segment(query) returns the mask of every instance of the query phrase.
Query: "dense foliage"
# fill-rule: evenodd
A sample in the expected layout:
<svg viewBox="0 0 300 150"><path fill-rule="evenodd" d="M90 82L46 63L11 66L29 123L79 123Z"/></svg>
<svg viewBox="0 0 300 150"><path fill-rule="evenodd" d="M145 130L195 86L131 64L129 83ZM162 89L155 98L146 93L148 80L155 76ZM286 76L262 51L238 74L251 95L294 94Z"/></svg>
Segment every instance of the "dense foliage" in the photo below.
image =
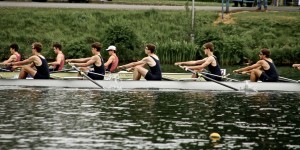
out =
<svg viewBox="0 0 300 150"><path fill-rule="evenodd" d="M190 36L193 32L191 22L191 12L188 8L184 11L138 10L127 11L123 10L64 9L10 8L0 8L0 29L0 59L3 60L9 58L9 52L8 48L11 43L18 43L21 47L20 51L25 58L31 55L31 43L37 41L41 42L44 47L43 54L49 59L54 59L55 55L52 48L52 44L59 41L63 46L63 51L67 58L89 57L91 55L90 48L92 43L98 41L103 44L103 49L101 53L107 58L107 54L105 50L109 45L113 44L117 46L117 52L122 63L138 60L145 56L144 51L145 44L149 43L153 43L157 45L157 52L163 64L172 64L177 61L185 61L195 59L199 59L203 57L202 45L206 42L212 41L215 46L215 53L220 59L221 64L229 65L242 63L244 59L249 59L255 62L258 58L258 51L262 48L269 48L272 52L272 57L277 64L288 64L300 62L300 44L299 40L300 34L299 30L300 18L300 12L287 12L283 13L271 12L248 12L231 14L232 23L226 24L222 23L214 24L218 17L218 12L197 11L195 19L195 40L193 43Z"/></svg>

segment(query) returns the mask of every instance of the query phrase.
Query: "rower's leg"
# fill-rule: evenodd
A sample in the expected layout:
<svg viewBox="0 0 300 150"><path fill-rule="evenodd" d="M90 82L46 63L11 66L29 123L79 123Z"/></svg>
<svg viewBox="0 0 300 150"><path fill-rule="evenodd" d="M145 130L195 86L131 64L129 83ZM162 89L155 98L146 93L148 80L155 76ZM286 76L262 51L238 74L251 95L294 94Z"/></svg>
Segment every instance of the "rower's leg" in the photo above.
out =
<svg viewBox="0 0 300 150"><path fill-rule="evenodd" d="M197 74L193 73L191 77L192 78L198 78L199 76Z"/></svg>
<svg viewBox="0 0 300 150"><path fill-rule="evenodd" d="M19 75L19 79L26 79L27 75L29 74L33 77L34 77L37 71L32 68L30 67L32 66L27 65L25 66L23 66L21 71Z"/></svg>
<svg viewBox="0 0 300 150"><path fill-rule="evenodd" d="M23 70L25 69L21 69L20 74L19 72L19 77L17 78L21 79L25 79L27 77L28 73Z"/></svg>
<svg viewBox="0 0 300 150"><path fill-rule="evenodd" d="M133 80L140 80L141 76L145 77L148 71L148 70L144 68L141 66L136 66L134 69L133 76Z"/></svg>
<svg viewBox="0 0 300 150"><path fill-rule="evenodd" d="M258 82L256 81L258 80L262 73L262 71L258 69L255 69L251 71L250 76L250 81L254 82Z"/></svg>
<svg viewBox="0 0 300 150"><path fill-rule="evenodd" d="M87 67L80 67L80 71L84 72L85 74L89 74L87 73L91 70ZM77 76L80 77L82 76L80 74L79 71Z"/></svg>

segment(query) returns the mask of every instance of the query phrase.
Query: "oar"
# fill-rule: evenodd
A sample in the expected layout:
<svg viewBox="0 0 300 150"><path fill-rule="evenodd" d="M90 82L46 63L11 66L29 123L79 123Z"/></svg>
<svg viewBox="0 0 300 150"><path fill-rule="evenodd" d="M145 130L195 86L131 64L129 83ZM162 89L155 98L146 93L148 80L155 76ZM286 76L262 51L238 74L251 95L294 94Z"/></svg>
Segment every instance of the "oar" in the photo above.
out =
<svg viewBox="0 0 300 150"><path fill-rule="evenodd" d="M105 75L93 72L90 71L89 73L92 74L105 77Z"/></svg>
<svg viewBox="0 0 300 150"><path fill-rule="evenodd" d="M73 71L75 69L72 68L70 69L65 69L58 71L52 71L49 73L57 73L64 72Z"/></svg>
<svg viewBox="0 0 300 150"><path fill-rule="evenodd" d="M162 75L162 79L166 81L178 81L178 79L165 75Z"/></svg>
<svg viewBox="0 0 300 150"><path fill-rule="evenodd" d="M225 75L227 76L221 76L209 73L205 72L200 72L203 74L212 76L217 77L224 79L230 79L228 80L238 82L240 81L232 78L230 78L226 77L230 75L230 74Z"/></svg>
<svg viewBox="0 0 300 150"><path fill-rule="evenodd" d="M0 71L9 72L10 72L12 71L7 69L1 68L0 67Z"/></svg>
<svg viewBox="0 0 300 150"><path fill-rule="evenodd" d="M299 83L300 81L295 80L283 77L279 76L279 80L286 81L286 82L290 82Z"/></svg>
<svg viewBox="0 0 300 150"><path fill-rule="evenodd" d="M206 80L210 80L211 81L221 85L227 87L236 91L240 91L238 89L233 87L220 82L206 76L201 74L202 73L198 73L193 70L189 69L187 69L184 67L180 65L179 66L179 67L192 73L196 74L200 74L201 76L202 77L206 79Z"/></svg>
<svg viewBox="0 0 300 150"><path fill-rule="evenodd" d="M103 86L102 86L98 83L92 79L83 72L81 71L76 67L71 65L73 69L74 68L77 72L78 70L78 73L92 82L98 86L102 89L103 89ZM69 65L70 65L70 64L69 63Z"/></svg>
<svg viewBox="0 0 300 150"><path fill-rule="evenodd" d="M174 79L174 78L163 75L162 74L162 79L166 81L177 81L177 79ZM125 69L121 69L121 71L124 71L129 72L129 71Z"/></svg>

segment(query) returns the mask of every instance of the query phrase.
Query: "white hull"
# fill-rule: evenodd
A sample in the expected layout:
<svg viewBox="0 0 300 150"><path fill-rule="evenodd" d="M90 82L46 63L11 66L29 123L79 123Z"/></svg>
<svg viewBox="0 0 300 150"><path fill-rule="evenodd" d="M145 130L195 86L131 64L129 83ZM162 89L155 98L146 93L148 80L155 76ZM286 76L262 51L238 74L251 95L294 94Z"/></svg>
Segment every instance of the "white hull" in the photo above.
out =
<svg viewBox="0 0 300 150"><path fill-rule="evenodd" d="M70 72L65 72L51 73L50 76L51 77L55 79L69 79L80 78L82 77L78 77L78 72L76 71L68 71ZM111 73L106 73L105 78L107 80L109 80L111 78L119 78L123 80L130 79L134 78L133 77L133 73L132 72L120 71L121 72L109 74ZM168 79L176 80L184 78L189 78L193 75L190 73L163 73L163 78ZM0 78L9 79L17 79L19 75L19 72L0 72ZM143 76L142 79L144 79Z"/></svg>
<svg viewBox="0 0 300 150"><path fill-rule="evenodd" d="M234 91L234 90L214 82L208 82L186 81L144 81L146 80L138 81L129 80L115 81L112 80L108 81L98 81L94 80L98 83L105 89L149 89L182 90L193 90L216 91ZM5 88L8 86L34 87L44 87L67 88L88 88L99 89L99 87L94 83L88 80L43 80L23 79L19 80L15 79L0 79L0 88ZM242 91L246 90L257 91L283 91L300 92L300 83L276 82L277 83L255 82L222 82L222 83L240 90Z"/></svg>

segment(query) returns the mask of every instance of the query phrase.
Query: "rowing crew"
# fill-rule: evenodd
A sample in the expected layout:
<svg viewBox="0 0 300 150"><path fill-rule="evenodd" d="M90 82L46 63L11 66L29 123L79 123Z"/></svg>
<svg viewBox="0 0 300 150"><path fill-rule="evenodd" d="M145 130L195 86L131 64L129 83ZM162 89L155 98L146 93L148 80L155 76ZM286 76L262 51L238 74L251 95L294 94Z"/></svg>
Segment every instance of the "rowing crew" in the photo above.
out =
<svg viewBox="0 0 300 150"><path fill-rule="evenodd" d="M85 66L87 64L93 64L94 68L93 72L100 73L105 72L105 67L107 71L113 72L118 65L119 60L115 52L117 47L113 46L109 46L107 50L110 56L110 57L106 63L104 63L101 54L100 56L100 51L102 47L100 43L97 42L92 44L92 52L94 56L88 58L76 59L69 59L65 60L65 57L61 50L61 45L57 43L53 45L54 52L57 54L56 61L48 63L43 55L41 55L42 47L42 43L36 42L31 45L32 47L32 56L20 62L21 56L18 52L19 46L15 44L10 45L10 50L11 54L10 58L2 63L2 64L7 66L6 69L0 69L7 71L12 71L17 68L21 68L21 72L19 74L19 79L25 79L29 75L35 79L50 79L50 71L59 71L63 69L65 61L68 62L78 62L71 65L78 66ZM103 76L101 77L91 74L92 78L99 79L103 79ZM87 68L82 68L83 71L87 70ZM48 65L52 65L49 69Z"/></svg>
<svg viewBox="0 0 300 150"><path fill-rule="evenodd" d="M162 73L159 58L155 53L156 46L152 44L146 45L144 51L147 56L142 59L142 60L117 67L119 60L115 53L116 47L111 45L107 50L109 53L110 57L105 64L100 53L102 47L99 42L96 42L91 45L92 57L77 59L67 59L66 62L75 67L81 67L81 71L85 72L89 77L95 80L104 80L105 68L112 73L116 68L121 69L126 69L129 71L133 71L133 80L140 80L142 75L147 80L162 80ZM23 61L20 61L21 55L17 52L19 47L13 44L9 47L12 55L8 60L2 63L8 65L13 69L21 67L22 69L18 78L26 78L27 74L29 74L35 79L49 79L49 71L46 59L40 53L42 49L42 45L39 43L32 43L32 51L33 55L29 58ZM271 52L267 49L261 49L259 55L260 60L256 64L232 71L235 73L250 73L250 80L255 82L259 79L264 82L277 82L279 77L278 73L272 59L270 57ZM194 70L193 79L198 77L197 71L201 73L206 66L211 74L203 74L209 79L220 81L222 80L220 65L219 66L217 57L213 54L214 46L211 42L208 42L203 45L204 52L207 57L200 60L181 62L176 62L175 65L186 65L182 67L188 70ZM53 46L54 50L57 55L56 61L49 64L54 66L54 71L61 70L64 65L64 56L61 50L61 44L54 44ZM300 70L300 64L295 64L292 66ZM150 70L144 68L145 64L149 66ZM25 64L32 64L29 66L19 66ZM87 66L93 65L93 70ZM37 69L33 69L34 66Z"/></svg>

